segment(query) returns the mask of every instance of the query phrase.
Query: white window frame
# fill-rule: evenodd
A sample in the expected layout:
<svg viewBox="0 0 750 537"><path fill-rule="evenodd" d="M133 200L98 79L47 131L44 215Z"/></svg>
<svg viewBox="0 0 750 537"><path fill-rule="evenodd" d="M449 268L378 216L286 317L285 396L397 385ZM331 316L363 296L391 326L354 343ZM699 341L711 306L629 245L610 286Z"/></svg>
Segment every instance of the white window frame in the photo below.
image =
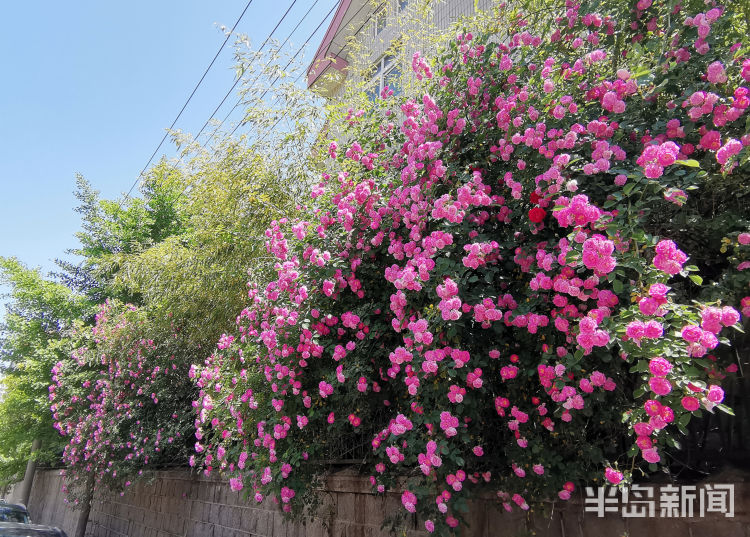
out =
<svg viewBox="0 0 750 537"><path fill-rule="evenodd" d="M367 92L371 97L380 98L381 93L386 84L387 77L395 70L398 70L400 76L402 74L400 70L399 60L398 56L390 54L385 54L373 64L373 69L374 73L371 78L370 83L371 89ZM397 94L401 93L401 88L397 88Z"/></svg>
<svg viewBox="0 0 750 537"><path fill-rule="evenodd" d="M387 26L387 12L385 8L386 7L382 7L373 14L373 37L376 38L381 35Z"/></svg>

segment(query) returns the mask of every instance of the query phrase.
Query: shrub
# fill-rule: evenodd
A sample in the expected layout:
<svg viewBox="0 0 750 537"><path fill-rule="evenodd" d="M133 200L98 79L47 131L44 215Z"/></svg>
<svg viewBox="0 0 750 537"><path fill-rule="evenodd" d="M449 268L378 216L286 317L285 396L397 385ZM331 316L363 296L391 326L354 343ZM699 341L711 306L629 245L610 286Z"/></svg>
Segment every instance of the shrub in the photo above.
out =
<svg viewBox="0 0 750 537"><path fill-rule="evenodd" d="M97 313L95 326L80 329L79 340L80 346L73 352L72 359L58 362L52 370L53 383L50 387L50 400L56 429L69 439L62 456L66 467L66 492L74 502L88 498L92 487L103 487L118 491L128 486L148 468L187 460L187 439L192 433L192 425L190 401L194 396L194 389L188 378L183 353L189 352L177 327L172 326L170 335L143 332L147 314L134 306L107 301Z"/></svg>
<svg viewBox="0 0 750 537"><path fill-rule="evenodd" d="M228 473L233 490L247 490L258 502L270 494L287 511L302 510L340 439L370 442L373 489L399 491L405 511L422 515L427 531L445 532L458 526L471 494L492 490L507 510L551 497L568 499L578 483L601 481L617 484L669 463L665 453L694 416L724 408L721 378L737 369L718 345L727 344L726 327L739 328L738 307L749 282L742 271L747 255L747 210L727 185L746 190L750 138L745 120L750 64L746 46L735 45L737 16L718 5L698 14L695 3L640 1L634 7L619 2L567 3L557 15L537 18L506 10L498 26L510 34L502 44L494 31L461 32L437 61L415 55L412 68L427 90L421 96L398 102L386 92L371 110L351 110L345 119L346 139L329 144L330 169L297 218L278 220L267 231L267 250L277 259L275 281L250 283L249 305L239 314L235 333L223 336L211 357L190 370L199 389L195 464ZM699 245L682 219L704 228L706 205L694 191L711 192L727 216L722 232L735 249L732 257L718 255L718 242Z"/></svg>

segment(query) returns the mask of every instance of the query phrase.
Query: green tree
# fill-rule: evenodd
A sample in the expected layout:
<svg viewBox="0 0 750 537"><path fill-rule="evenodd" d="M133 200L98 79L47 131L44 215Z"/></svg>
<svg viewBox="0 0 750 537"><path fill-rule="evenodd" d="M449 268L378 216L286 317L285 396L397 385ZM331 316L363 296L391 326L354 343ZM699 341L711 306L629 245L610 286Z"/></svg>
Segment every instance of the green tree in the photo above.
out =
<svg viewBox="0 0 750 537"><path fill-rule="evenodd" d="M138 296L163 319L167 312L181 323L191 342L211 345L228 327L227 320L232 318L248 299L244 286L248 271L267 274L271 268L265 248L265 229L270 221L284 217L294 209L294 197L279 176L274 159L232 142L224 148L218 162L198 157L191 163L192 172L183 176L184 192L180 199L180 217L185 227L184 233L176 234L139 251L121 257L121 266L115 281L118 287Z"/></svg>
<svg viewBox="0 0 750 537"><path fill-rule="evenodd" d="M139 302L139 297L116 285L114 280L124 258L163 240L167 237L181 233L183 229L179 215L177 203L181 189L177 172L162 162L150 170L141 187L142 197L124 197L119 200L103 200L86 179L79 175L76 179L76 197L81 204L75 209L82 217L82 230L75 234L81 245L66 252L81 258L80 262L65 260L56 261L62 270L61 279L67 286L84 294L96 303L108 298L118 298L126 301Z"/></svg>
<svg viewBox="0 0 750 537"><path fill-rule="evenodd" d="M37 457L41 462L57 462L64 443L52 426L52 418L49 408L50 371L54 364L67 357L72 349L70 331L76 319L89 316L93 311L89 302L61 284L44 278L38 269L29 269L16 259L0 257L0 281L10 287L9 298L5 320L0 329L0 391L0 486L16 481L22 477L33 439L38 438L43 442Z"/></svg>

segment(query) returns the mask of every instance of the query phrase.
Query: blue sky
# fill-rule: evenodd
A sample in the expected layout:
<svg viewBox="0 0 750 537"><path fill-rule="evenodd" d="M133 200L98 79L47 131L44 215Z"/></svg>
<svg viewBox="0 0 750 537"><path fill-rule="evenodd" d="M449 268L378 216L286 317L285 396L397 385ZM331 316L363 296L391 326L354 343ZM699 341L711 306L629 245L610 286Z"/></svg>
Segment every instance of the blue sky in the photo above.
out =
<svg viewBox="0 0 750 537"><path fill-rule="evenodd" d="M0 53L4 75L0 90L0 120L3 124L0 151L0 256L16 256L29 266L54 271L54 258L63 257L65 250L78 244L73 235L80 227L73 193L76 173L82 173L105 198L114 198L129 189L224 40L220 25L231 28L246 5L246 0L132 0L126 3L94 1L58 2L32 0L5 4L0 29ZM196 134L234 81L231 39L175 127ZM235 31L247 34L257 49L293 0L254 0ZM299 47L337 1L320 0L286 47ZM274 36L282 42L315 0L298 0ZM305 59L310 59L328 26L324 24L309 44ZM216 116L223 118L235 101L230 98ZM165 143L158 154L174 155L174 147Z"/></svg>

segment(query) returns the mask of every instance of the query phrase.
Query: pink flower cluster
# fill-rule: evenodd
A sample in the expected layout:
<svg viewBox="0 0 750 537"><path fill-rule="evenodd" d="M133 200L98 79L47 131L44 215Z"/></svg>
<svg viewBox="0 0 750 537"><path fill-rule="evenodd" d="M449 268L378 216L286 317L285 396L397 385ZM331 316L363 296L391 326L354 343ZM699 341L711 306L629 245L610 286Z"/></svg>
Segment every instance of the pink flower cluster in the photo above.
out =
<svg viewBox="0 0 750 537"><path fill-rule="evenodd" d="M603 236L598 234L584 241L583 248L582 261L587 268L591 269L600 274L606 274L612 272L616 266L616 261L612 254L614 251L614 243Z"/></svg>
<svg viewBox="0 0 750 537"><path fill-rule="evenodd" d="M659 322L654 320L650 320L645 323L637 320L629 323L626 328L624 341L628 340L632 340L639 346L643 338L652 339L657 339L662 337L663 333L663 325Z"/></svg>
<svg viewBox="0 0 750 537"><path fill-rule="evenodd" d="M461 310L462 303L458 296L458 286L452 279L446 278L442 284L437 286L437 295L442 299L438 305L443 319L447 321L452 320L454 321L460 318L462 313Z"/></svg>
<svg viewBox="0 0 750 537"><path fill-rule="evenodd" d="M717 337L722 328L734 325L739 321L740 315L735 309L729 306L725 306L724 308L708 307L702 310L701 315L701 322L700 326L692 324L685 325L681 331L681 336L688 344L687 351L690 356L700 357L705 355L707 350L715 348L719 342Z"/></svg>
<svg viewBox="0 0 750 537"><path fill-rule="evenodd" d="M706 54L709 50L709 46L706 39L710 32L712 23L714 23L722 14L723 8L714 8L705 13L699 13L692 17L686 17L684 23L685 25L697 28L698 37L694 44L696 51L700 54Z"/></svg>
<svg viewBox="0 0 750 537"><path fill-rule="evenodd" d="M738 140L734 139L730 139L717 150L716 157L717 162L721 165L723 169L728 170L729 168L727 165L730 159L737 155L743 148L743 144Z"/></svg>
<svg viewBox="0 0 750 537"><path fill-rule="evenodd" d="M670 289L665 285L660 283L650 285L648 292L649 296L641 298L638 303L639 309L642 314L649 316L655 315L658 316L662 316L666 313L663 306L667 304L668 300L666 296Z"/></svg>
<svg viewBox="0 0 750 537"><path fill-rule="evenodd" d="M576 337L576 340L583 349L585 354L590 354L595 346L600 347L606 346L610 340L610 334L604 330L598 328L599 322L594 316L589 315L582 318L579 322L579 333Z"/></svg>
<svg viewBox="0 0 750 537"><path fill-rule="evenodd" d="M432 467L437 468L442 465L442 460L438 453L438 447L436 441L431 440L426 443L426 453L418 453L417 461L424 475L429 475Z"/></svg>
<svg viewBox="0 0 750 537"><path fill-rule="evenodd" d="M645 176L652 179L662 177L664 168L674 163L677 159L680 152L679 146L671 141L659 144L650 144L645 147L641 155L637 160L637 164L643 167Z"/></svg>
<svg viewBox="0 0 750 537"><path fill-rule="evenodd" d="M469 253L462 258L462 264L468 268L478 269L478 267L486 264L491 255L499 246L497 242L491 240L491 242L464 244L464 250Z"/></svg>
<svg viewBox="0 0 750 537"><path fill-rule="evenodd" d="M459 425L459 421L457 417L453 416L450 412L446 411L442 411L440 415L440 427L444 432L447 437L451 437L457 435L457 428Z"/></svg>
<svg viewBox="0 0 750 537"><path fill-rule="evenodd" d="M602 215L602 211L594 205L590 203L587 195L579 194L570 199L566 197L560 197L555 200L558 208L553 214L561 227L567 227L571 226L578 227L582 227L597 222Z"/></svg>
<svg viewBox="0 0 750 537"><path fill-rule="evenodd" d="M682 270L682 266L687 259L687 255L677 248L676 244L670 240L661 240L655 247L656 254L653 260L653 265L658 269L668 274L673 275L677 274Z"/></svg>

